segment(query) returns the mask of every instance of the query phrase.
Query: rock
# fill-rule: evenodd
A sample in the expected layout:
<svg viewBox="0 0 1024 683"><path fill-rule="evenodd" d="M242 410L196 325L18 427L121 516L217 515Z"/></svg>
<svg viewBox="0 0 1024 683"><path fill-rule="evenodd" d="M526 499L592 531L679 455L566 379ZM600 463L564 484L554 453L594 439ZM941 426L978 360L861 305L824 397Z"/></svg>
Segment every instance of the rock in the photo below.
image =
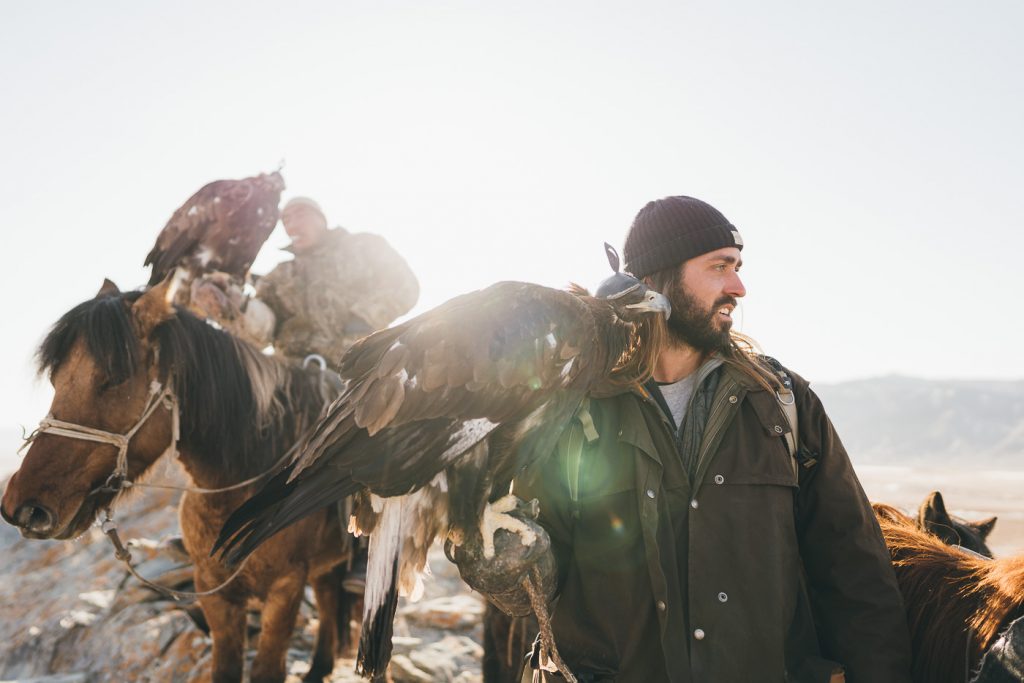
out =
<svg viewBox="0 0 1024 683"><path fill-rule="evenodd" d="M481 646L466 636L445 636L438 642L434 642L409 654L409 658L415 666L431 675L431 680L438 681L453 681L463 673L470 673L474 668L475 663L479 662L483 653Z"/></svg>
<svg viewBox="0 0 1024 683"><path fill-rule="evenodd" d="M431 683L438 680L416 666L407 655L394 655L391 660L390 671L394 683Z"/></svg>
<svg viewBox="0 0 1024 683"><path fill-rule="evenodd" d="M463 594L436 598L408 606L403 611L403 616L409 621L418 625L448 630L462 630L471 628L480 621L484 611L484 606L481 599L473 595Z"/></svg>

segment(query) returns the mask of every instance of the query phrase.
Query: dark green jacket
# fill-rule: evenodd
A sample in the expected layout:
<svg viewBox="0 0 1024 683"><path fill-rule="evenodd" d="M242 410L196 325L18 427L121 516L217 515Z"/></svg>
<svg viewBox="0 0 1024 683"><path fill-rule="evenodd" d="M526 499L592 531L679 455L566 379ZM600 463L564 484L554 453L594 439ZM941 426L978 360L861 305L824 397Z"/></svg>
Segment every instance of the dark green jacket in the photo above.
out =
<svg viewBox="0 0 1024 683"><path fill-rule="evenodd" d="M568 441L581 438L581 426L566 431L555 454L515 484L518 496L540 499L541 522L549 532L559 569L560 590L552 621L556 641L567 664L586 681L712 683L827 681L835 661L845 667L848 683L896 683L910 680L910 646L900 592L875 517L823 406L802 378L794 377L801 446L818 455L819 464L798 476L782 435L790 428L774 394L765 390L740 371L724 365L700 447L695 480L691 485L680 462L673 425L649 395L634 393L589 402L599 439L585 445L578 469L570 464ZM577 496L570 495L570 479L579 486Z"/></svg>

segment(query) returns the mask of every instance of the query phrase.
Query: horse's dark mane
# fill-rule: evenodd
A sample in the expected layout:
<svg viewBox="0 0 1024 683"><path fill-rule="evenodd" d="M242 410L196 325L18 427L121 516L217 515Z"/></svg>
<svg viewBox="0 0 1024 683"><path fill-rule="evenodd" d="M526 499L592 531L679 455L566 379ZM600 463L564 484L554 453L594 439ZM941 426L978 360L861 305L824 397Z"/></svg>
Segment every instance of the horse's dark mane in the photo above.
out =
<svg viewBox="0 0 1024 683"><path fill-rule="evenodd" d="M236 481L259 473L283 454L316 418L329 394L320 379L293 365L262 354L259 350L179 308L177 314L156 326L152 337L158 348L161 381L172 381L181 411L181 445L224 481ZM141 370L143 350L132 323L130 306L141 295L140 291L112 296L104 296L81 303L61 317L43 341L37 353L39 373L53 373L67 357L79 337L106 377L107 386L117 385Z"/></svg>
<svg viewBox="0 0 1024 683"><path fill-rule="evenodd" d="M987 650L1007 623L1024 612L1024 557L995 560L966 554L932 535L917 528L913 520L894 508L876 503L875 508L885 540L889 548L905 604L914 652L914 676L917 681L963 680L968 666L977 664L979 654ZM970 654L967 637L968 627L971 631Z"/></svg>

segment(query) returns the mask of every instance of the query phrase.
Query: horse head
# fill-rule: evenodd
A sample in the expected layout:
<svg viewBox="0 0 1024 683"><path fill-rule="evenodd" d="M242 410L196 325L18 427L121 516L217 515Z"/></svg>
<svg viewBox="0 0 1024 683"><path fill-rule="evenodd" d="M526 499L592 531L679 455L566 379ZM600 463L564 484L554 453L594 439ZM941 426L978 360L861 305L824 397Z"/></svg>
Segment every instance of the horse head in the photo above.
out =
<svg viewBox="0 0 1024 683"><path fill-rule="evenodd" d="M99 511L112 506L120 491L112 474L131 481L139 477L167 450L175 435L173 395L160 389L169 379L162 375L152 331L175 314L170 302L175 284L170 279L142 293L122 294L108 279L95 298L77 305L56 323L38 350L39 372L48 374L54 390L50 412L30 438L21 467L11 478L0 502L0 515L28 538L72 539L83 533L94 521Z"/></svg>
<svg viewBox="0 0 1024 683"><path fill-rule="evenodd" d="M994 517L973 522L954 517L947 512L942 495L939 491L932 491L918 509L917 524L919 528L936 536L949 545L957 546L991 558L993 554L985 540L991 532L998 518Z"/></svg>

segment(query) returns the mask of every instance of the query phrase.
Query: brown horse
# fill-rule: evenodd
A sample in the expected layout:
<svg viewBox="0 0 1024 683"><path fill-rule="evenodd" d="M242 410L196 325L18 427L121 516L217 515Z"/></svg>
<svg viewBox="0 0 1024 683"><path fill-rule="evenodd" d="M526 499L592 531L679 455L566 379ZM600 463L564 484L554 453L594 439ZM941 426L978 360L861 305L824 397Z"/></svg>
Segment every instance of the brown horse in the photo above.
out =
<svg viewBox="0 0 1024 683"><path fill-rule="evenodd" d="M222 488L271 470L314 421L334 392L319 372L309 372L260 353L257 349L171 305L171 285L167 282L142 293L120 293L109 282L96 298L76 306L57 322L38 350L40 372L48 372L55 391L51 411L33 437L21 467L11 478L0 505L3 518L29 538L72 539L83 533L102 511L121 501L119 481L135 482L173 445L196 488ZM261 635L250 678L255 683L283 683L287 650L307 580L312 584L321 621L308 681L320 681L332 670L342 596L335 568L346 558L338 513L332 506L268 540L224 588L199 600L213 639L213 683L234 683L242 680L246 631L246 605L250 598L263 599ZM197 591L210 591L230 578L233 571L209 556L211 546L228 515L259 489L257 484L215 494L185 493L179 511L185 546L194 563Z"/></svg>
<svg viewBox="0 0 1024 683"><path fill-rule="evenodd" d="M950 546L935 536L917 528L915 521L891 506L875 503L874 508L891 555L905 604L912 641L914 679L920 683L961 683L969 678L969 672L976 670L984 654L1010 622L1024 615L1024 556L994 560Z"/></svg>

